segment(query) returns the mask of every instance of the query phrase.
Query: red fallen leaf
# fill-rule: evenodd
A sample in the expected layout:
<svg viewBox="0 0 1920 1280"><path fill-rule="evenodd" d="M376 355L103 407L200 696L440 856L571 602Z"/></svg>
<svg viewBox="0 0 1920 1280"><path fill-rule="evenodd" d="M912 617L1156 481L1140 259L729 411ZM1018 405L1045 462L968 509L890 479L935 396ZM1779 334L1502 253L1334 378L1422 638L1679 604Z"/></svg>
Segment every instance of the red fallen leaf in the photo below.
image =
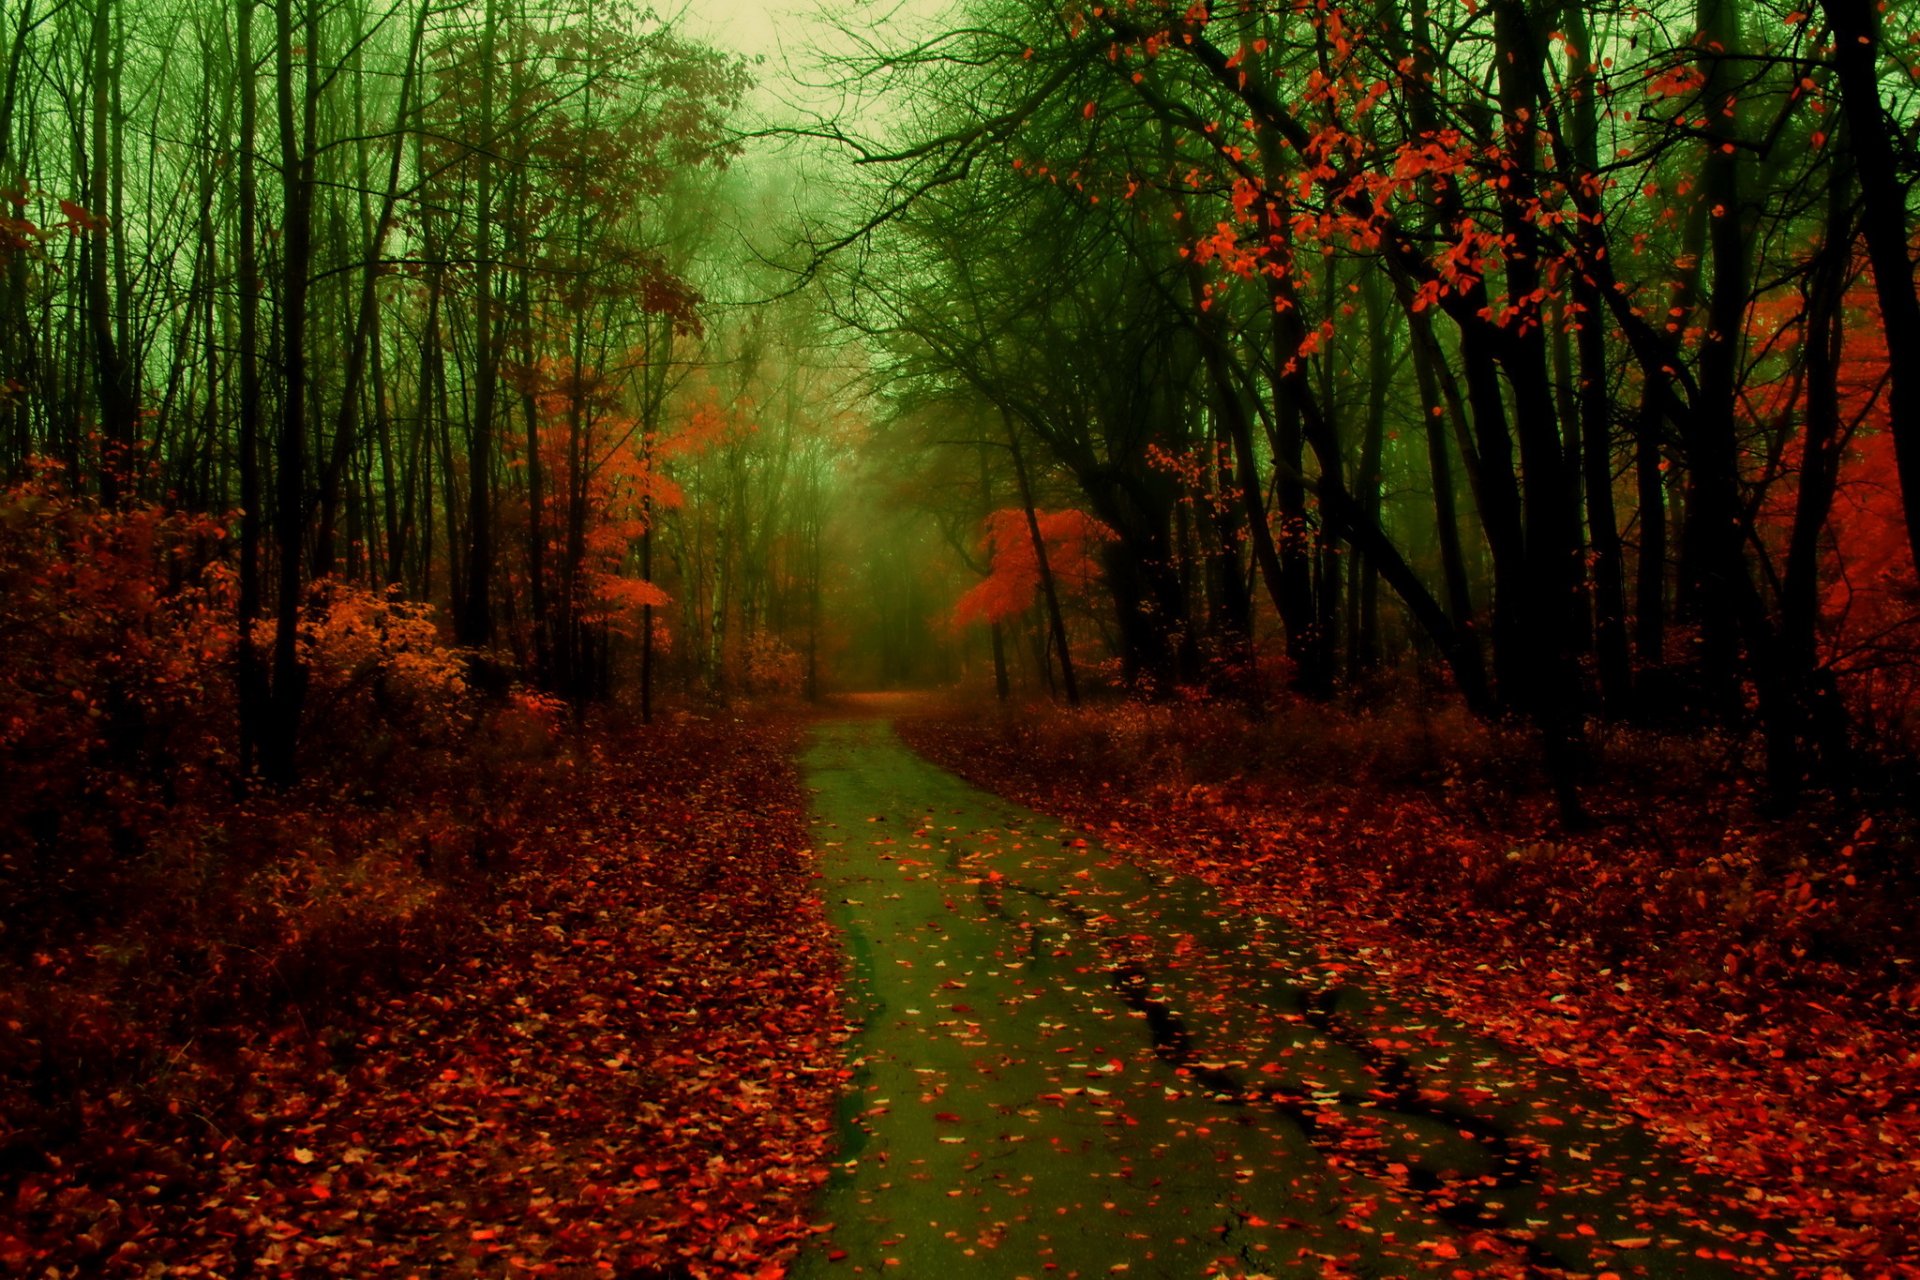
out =
<svg viewBox="0 0 1920 1280"><path fill-rule="evenodd" d="M962 1119L959 1115L949 1112L937 1112L935 1116L936 1121L946 1123L961 1123Z"/></svg>
<svg viewBox="0 0 1920 1280"><path fill-rule="evenodd" d="M323 1200L331 1199L332 1195L331 1189L317 1180L308 1184L308 1190L316 1199Z"/></svg>
<svg viewBox="0 0 1920 1280"><path fill-rule="evenodd" d="M830 1261L839 1261L845 1259L848 1255L847 1251L843 1249L833 1249L828 1252L827 1256Z"/></svg>
<svg viewBox="0 0 1920 1280"><path fill-rule="evenodd" d="M470 1239L477 1242L491 1240L497 1237L498 1231L492 1228L481 1228L470 1232Z"/></svg>

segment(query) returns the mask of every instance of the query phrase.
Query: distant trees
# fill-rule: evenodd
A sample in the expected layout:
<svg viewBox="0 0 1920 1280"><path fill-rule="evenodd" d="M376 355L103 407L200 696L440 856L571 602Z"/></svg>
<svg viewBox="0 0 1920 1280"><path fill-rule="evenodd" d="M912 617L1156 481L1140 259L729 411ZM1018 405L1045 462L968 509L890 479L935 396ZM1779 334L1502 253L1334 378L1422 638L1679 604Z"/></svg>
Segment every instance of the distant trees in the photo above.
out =
<svg viewBox="0 0 1920 1280"><path fill-rule="evenodd" d="M720 692L819 687L822 658L850 642L833 593L855 589L884 613L862 651L891 679L941 668L921 599L966 591L919 558L939 538L981 579L1014 562L1003 512L1020 512L1035 584L1030 607L981 611L1000 678L1024 663L1070 698L1111 658L1111 681L1155 697L1198 686L1261 703L1277 679L1316 699L1373 688L1401 664L1442 673L1474 709L1533 723L1572 814L1591 722L1696 713L1757 736L1781 797L1843 754L1848 717L1911 714L1920 472L1914 17L1841 0L1798 11L1763 0L1437 5L1125 5L979 0L948 34L852 68L892 95L878 138L824 124L871 179L814 239L845 331L710 233L747 71L621 0L263 0L19 0L0 25L0 472L17 485L39 471L101 506L211 514L229 527L241 772L293 777L306 709L303 637L345 584L441 605L482 680L523 677L580 705L610 693L616 654L634 658L644 711L664 675ZM893 504L936 512L917 532L835 532L857 470ZM1109 535L1075 544L1099 565L1100 608L1050 558L1067 512ZM868 393L893 426L864 434Z"/></svg>
<svg viewBox="0 0 1920 1280"><path fill-rule="evenodd" d="M449 6L404 0L236 0L222 9L163 0L25 0L0 26L0 473L15 483L51 465L70 489L110 505L147 504L233 519L242 767L284 781L296 774L310 628L341 583L447 604L457 639L540 686L579 701L605 694L611 641L639 634L670 597L650 582L664 446L681 413L671 402L704 332L693 257L703 243L686 212L739 149L728 122L749 83L743 66L619 0L474 0Z"/></svg>
<svg viewBox="0 0 1920 1280"><path fill-rule="evenodd" d="M1568 814L1576 815L1587 720L1692 712L1760 731L1782 797L1842 745L1836 681L1887 694L1882 660L1915 644L1911 556L1866 581L1843 524L1855 512L1920 511L1920 474L1908 474L1903 400L1913 360L1917 84L1914 16L1861 4L1794 12L1759 0L1636 5L1087 5L981 0L966 27L862 69L921 106L906 130L856 145L885 179L857 239L868 249L855 298L915 352L915 376L959 384L1016 418L1117 539L1105 562L1126 679L1157 693L1199 679L1256 697L1238 633L1277 629L1288 681L1313 697L1367 685L1378 665L1408 652L1432 657L1474 707L1523 715L1539 729ZM1862 627L1867 599L1885 591L1906 601Z"/></svg>

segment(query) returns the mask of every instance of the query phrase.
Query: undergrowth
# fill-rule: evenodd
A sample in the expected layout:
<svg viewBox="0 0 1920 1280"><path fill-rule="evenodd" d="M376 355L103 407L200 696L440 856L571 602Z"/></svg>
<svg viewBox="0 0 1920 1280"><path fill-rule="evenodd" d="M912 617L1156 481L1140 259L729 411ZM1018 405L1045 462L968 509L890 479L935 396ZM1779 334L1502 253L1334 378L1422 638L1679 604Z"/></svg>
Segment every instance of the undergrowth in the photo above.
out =
<svg viewBox="0 0 1920 1280"><path fill-rule="evenodd" d="M678 717L648 730L574 721L557 702L522 689L481 691L427 609L336 583L310 602L301 644L310 679L298 785L274 791L243 775L236 742L234 594L217 523L146 508L117 512L33 486L0 493L0 500L0 1010L0 1272L41 1276L371 1273L753 1275L798 1247L831 1103L834 968L805 858L804 800L791 764L791 727Z"/></svg>

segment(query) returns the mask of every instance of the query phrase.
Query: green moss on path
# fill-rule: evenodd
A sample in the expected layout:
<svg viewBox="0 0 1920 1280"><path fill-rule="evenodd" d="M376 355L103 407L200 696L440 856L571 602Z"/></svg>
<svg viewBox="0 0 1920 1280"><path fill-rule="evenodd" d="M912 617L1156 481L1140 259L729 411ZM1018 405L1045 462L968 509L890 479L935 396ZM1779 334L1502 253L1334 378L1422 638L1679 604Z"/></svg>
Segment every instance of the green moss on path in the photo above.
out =
<svg viewBox="0 0 1920 1280"><path fill-rule="evenodd" d="M854 1075L842 1102L840 1160L819 1209L830 1230L797 1267L807 1277L885 1273L914 1277L1147 1276L1350 1274L1725 1274L1770 1255L1702 1183L1666 1161L1643 1135L1564 1080L1365 991L1350 964L1265 922L1232 913L1199 881L1144 870L1052 821L971 787L905 749L882 719L824 723L805 756L829 909L848 951Z"/></svg>

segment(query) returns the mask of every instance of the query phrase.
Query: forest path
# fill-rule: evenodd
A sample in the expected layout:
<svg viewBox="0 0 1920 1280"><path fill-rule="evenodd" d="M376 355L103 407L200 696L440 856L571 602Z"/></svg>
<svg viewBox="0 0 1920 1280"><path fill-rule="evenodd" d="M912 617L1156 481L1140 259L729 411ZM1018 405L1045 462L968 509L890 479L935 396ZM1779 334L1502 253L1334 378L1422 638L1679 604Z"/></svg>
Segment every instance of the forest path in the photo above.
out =
<svg viewBox="0 0 1920 1280"><path fill-rule="evenodd" d="M839 1160L818 1212L834 1228L797 1264L800 1276L883 1274L920 1278L1323 1274L1335 1258L1352 1274L1728 1274L1766 1251L1722 1238L1739 1229L1708 1205L1707 1189L1574 1085L1357 986L1349 964L1267 922L1231 911L1200 881L1145 870L1047 818L977 789L910 752L880 717L821 724L805 757L829 910L848 953L853 1076L842 1099Z"/></svg>

